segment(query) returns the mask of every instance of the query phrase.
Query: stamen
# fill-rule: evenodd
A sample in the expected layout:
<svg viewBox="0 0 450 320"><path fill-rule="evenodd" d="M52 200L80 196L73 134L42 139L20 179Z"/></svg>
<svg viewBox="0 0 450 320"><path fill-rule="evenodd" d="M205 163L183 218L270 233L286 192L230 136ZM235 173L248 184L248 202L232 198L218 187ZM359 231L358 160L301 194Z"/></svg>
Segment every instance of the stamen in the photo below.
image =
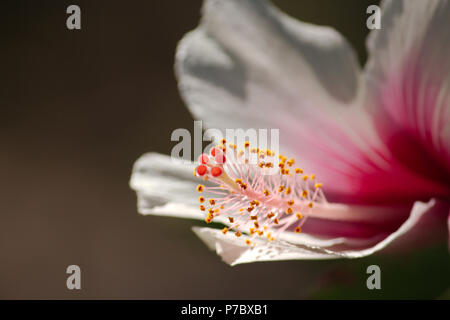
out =
<svg viewBox="0 0 450 320"><path fill-rule="evenodd" d="M243 149L239 150L235 144L229 143L227 152L225 138L219 145L211 149L210 155L202 154L199 158L195 174L211 183L210 186L198 185L197 192L205 192L215 198L208 197L208 202L202 195L198 198L200 204L200 210L206 213L205 222L210 223L218 216L224 216L228 226L222 229L222 233L226 235L229 230L233 230L235 236L239 237L244 233L248 234L251 238L246 240L246 244L257 245L251 239L264 236L267 241L274 241L281 232L288 231L299 233L315 203L321 203L326 201L322 191L322 184L313 182L316 176L303 174L303 170L299 168L291 168L292 173L287 169L295 164L295 159L275 154L273 150L254 148L250 148L250 142L244 142Z"/></svg>

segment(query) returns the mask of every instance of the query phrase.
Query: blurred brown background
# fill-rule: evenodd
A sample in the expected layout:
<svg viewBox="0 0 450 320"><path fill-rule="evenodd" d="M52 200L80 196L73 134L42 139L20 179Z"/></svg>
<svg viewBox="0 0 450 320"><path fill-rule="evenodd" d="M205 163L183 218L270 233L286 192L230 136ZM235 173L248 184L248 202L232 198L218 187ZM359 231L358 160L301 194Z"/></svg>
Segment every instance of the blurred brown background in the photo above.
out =
<svg viewBox="0 0 450 320"><path fill-rule="evenodd" d="M200 222L162 217L142 216L137 213L135 194L127 187L133 162L142 154L151 150L169 154L171 149L170 134L174 129L182 127L192 130L192 119L179 97L173 73L174 52L178 39L198 24L201 1L55 1L2 1L1 19L2 45L1 55L0 154L0 298L127 298L149 299L202 298L306 298L318 286L320 270L328 267L331 262L312 262L296 261L254 264L229 267L203 245L189 229ZM276 4L291 15L306 21L333 26L345 35L357 49L361 62L365 61L364 40L368 32L365 26L367 6L379 1L344 0L297 1L277 0ZM71 264L80 265L82 272L82 290L69 292L66 287L66 267ZM81 7L82 28L79 32L66 29L66 7L74 3Z"/></svg>

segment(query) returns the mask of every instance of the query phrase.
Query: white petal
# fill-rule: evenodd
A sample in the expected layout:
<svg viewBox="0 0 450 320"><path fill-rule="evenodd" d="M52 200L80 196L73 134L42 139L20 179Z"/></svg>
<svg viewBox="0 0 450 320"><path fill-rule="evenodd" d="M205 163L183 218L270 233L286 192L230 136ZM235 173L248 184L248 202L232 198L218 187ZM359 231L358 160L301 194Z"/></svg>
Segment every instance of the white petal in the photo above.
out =
<svg viewBox="0 0 450 320"><path fill-rule="evenodd" d="M224 235L219 229L193 227L194 231L207 245L211 249L216 251L226 263L233 265L244 263L263 261L290 260L326 259L347 258L359 258L370 255L389 246L393 247L416 246L418 241L423 243L426 238L433 234L440 240L444 238L441 231L445 229L445 218L443 214L448 212L448 205L431 199L428 203L416 202L413 207L409 218L394 232L383 239L378 238L368 239L353 239L345 238L323 239L303 234L298 235L290 233L282 234L278 240L270 243L263 240L251 240L259 242L254 249L244 242L248 238L245 234L238 238L229 233Z"/></svg>
<svg viewBox="0 0 450 320"><path fill-rule="evenodd" d="M218 255L222 257L223 261L231 265L262 261L292 260L297 259L327 259L338 258L338 256L327 253L327 251L318 247L316 249L299 246L290 245L279 241L272 243L267 243L262 241L258 243L257 247L253 248L246 244L245 240L250 238L244 234L238 238L233 235L224 235L220 230L209 228L194 227L193 230L197 235L211 250L215 250Z"/></svg>
<svg viewBox="0 0 450 320"><path fill-rule="evenodd" d="M348 197L361 188L361 181L366 173L377 174L376 168L387 164L374 150L379 144L365 108L360 108L364 93L359 89L360 71L354 53L343 37L331 28L313 25L294 20L264 1L238 0L206 0L204 8L202 21L199 27L185 36L178 46L176 57L176 70L180 91L188 107L195 117L204 121L206 127L222 129L274 128L280 130L280 150L290 156L295 156L304 169L315 172L325 184L327 195L344 193Z"/></svg>
<svg viewBox="0 0 450 320"><path fill-rule="evenodd" d="M285 15L265 1L237 0L207 0L204 5L201 25L194 31L186 35L180 43L176 54L176 71L181 92L188 106L195 116L204 120L209 127L218 128L281 128L290 123L295 127L294 118L311 117L313 113L333 109L338 105L342 107L356 98L359 80L359 68L353 52L344 39L331 28L311 25L297 21Z"/></svg>
<svg viewBox="0 0 450 320"><path fill-rule="evenodd" d="M174 163L169 156L156 153L147 153L140 157L134 165L130 183L131 188L137 192L138 202L138 211L142 214L150 214L171 216L198 219L203 219L204 217L198 207L198 193L195 188L201 181L193 175L194 169L194 165L185 164L185 165Z"/></svg>
<svg viewBox="0 0 450 320"><path fill-rule="evenodd" d="M298 114L303 113L299 106L315 104L315 108L331 108L330 102L334 105L336 100L348 102L354 98L357 92L359 76L359 67L353 51L342 36L330 28L303 23L289 17L265 1L239 0L205 0L201 25L197 30L187 35L180 43L177 53L176 69L183 95L188 100L190 108L196 116L207 119L210 126L221 128L230 126L221 122L220 113L238 111L251 118L266 110L272 115L276 115L274 110ZM222 98L239 102L229 106ZM224 112L223 108L235 109ZM223 120L230 123L229 118Z"/></svg>

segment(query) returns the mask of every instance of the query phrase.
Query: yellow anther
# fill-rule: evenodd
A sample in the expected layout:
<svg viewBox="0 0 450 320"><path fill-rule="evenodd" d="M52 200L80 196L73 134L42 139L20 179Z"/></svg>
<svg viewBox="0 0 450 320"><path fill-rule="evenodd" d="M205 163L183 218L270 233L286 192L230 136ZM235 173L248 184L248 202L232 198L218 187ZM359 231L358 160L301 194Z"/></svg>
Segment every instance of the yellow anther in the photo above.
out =
<svg viewBox="0 0 450 320"><path fill-rule="evenodd" d="M255 209L254 208L254 207L251 206L247 208L247 211L250 212Z"/></svg>
<svg viewBox="0 0 450 320"><path fill-rule="evenodd" d="M279 219L277 218L275 218L274 221L275 224L279 224Z"/></svg>
<svg viewBox="0 0 450 320"><path fill-rule="evenodd" d="M267 189L266 190L265 189L263 193L265 196L269 196L270 194L270 193Z"/></svg>
<svg viewBox="0 0 450 320"><path fill-rule="evenodd" d="M244 151L243 150L239 150L237 155L239 156L237 157L242 157L244 155Z"/></svg>
<svg viewBox="0 0 450 320"><path fill-rule="evenodd" d="M292 214L293 212L293 210L290 206L288 209L287 207L286 214Z"/></svg>
<svg viewBox="0 0 450 320"><path fill-rule="evenodd" d="M303 175L302 179L305 181L308 179L308 175Z"/></svg>
<svg viewBox="0 0 450 320"><path fill-rule="evenodd" d="M295 162L296 161L292 158L291 158L287 161L287 165L290 166L292 166Z"/></svg>
<svg viewBox="0 0 450 320"><path fill-rule="evenodd" d="M278 192L283 192L284 188L283 184L282 186L281 184L278 189Z"/></svg>
<svg viewBox="0 0 450 320"><path fill-rule="evenodd" d="M204 188L204 186L202 185L198 185L196 189L198 192L203 192Z"/></svg>
<svg viewBox="0 0 450 320"><path fill-rule="evenodd" d="M226 139L222 138L221 140L221 144L224 145L226 144Z"/></svg>
<svg viewBox="0 0 450 320"><path fill-rule="evenodd" d="M250 142L246 141L244 144L244 147L247 148L250 146Z"/></svg>
<svg viewBox="0 0 450 320"><path fill-rule="evenodd" d="M313 202L309 202L308 205L309 208L313 208Z"/></svg>
<svg viewBox="0 0 450 320"><path fill-rule="evenodd" d="M303 217L301 213L297 213L296 215L298 219L302 219Z"/></svg>
<svg viewBox="0 0 450 320"><path fill-rule="evenodd" d="M278 164L279 168L283 169L284 167L284 163L280 163Z"/></svg>
<svg viewBox="0 0 450 320"><path fill-rule="evenodd" d="M251 241L247 239L246 241L245 241L247 245L250 245L251 243Z"/></svg>
<svg viewBox="0 0 450 320"><path fill-rule="evenodd" d="M269 238L269 242L271 242L275 240L273 239L275 238L271 237Z"/></svg>
<svg viewBox="0 0 450 320"><path fill-rule="evenodd" d="M317 189L318 188L322 188L322 183L317 183L313 186Z"/></svg>
<svg viewBox="0 0 450 320"><path fill-rule="evenodd" d="M294 205L294 200L290 199L292 200L287 201L287 204L290 206Z"/></svg>
<svg viewBox="0 0 450 320"><path fill-rule="evenodd" d="M201 203L205 202L205 198L202 196L201 195L198 199L200 203Z"/></svg>
<svg viewBox="0 0 450 320"><path fill-rule="evenodd" d="M201 211L205 211L206 209L204 205L200 205L200 209Z"/></svg>
<svg viewBox="0 0 450 320"><path fill-rule="evenodd" d="M265 162L265 167L268 168L273 168L273 163L271 162L267 162L266 164Z"/></svg>
<svg viewBox="0 0 450 320"><path fill-rule="evenodd" d="M257 148L251 148L250 151L252 153L257 153Z"/></svg>
<svg viewBox="0 0 450 320"><path fill-rule="evenodd" d="M259 229L257 228L259 228L259 224L256 220L254 223L255 228Z"/></svg>
<svg viewBox="0 0 450 320"><path fill-rule="evenodd" d="M249 231L249 232L251 235L255 233L255 229L254 228L250 228Z"/></svg>
<svg viewBox="0 0 450 320"><path fill-rule="evenodd" d="M221 209L218 208L214 209L214 213L218 213L220 210Z"/></svg>
<svg viewBox="0 0 450 320"><path fill-rule="evenodd" d="M287 195L289 195L291 192L291 188L289 187L287 187L285 193Z"/></svg>
<svg viewBox="0 0 450 320"><path fill-rule="evenodd" d="M260 230L259 232L258 230L258 235L261 236L265 233L264 232Z"/></svg>
<svg viewBox="0 0 450 320"><path fill-rule="evenodd" d="M271 232L267 233L266 237L267 235L267 239L268 237L270 240L271 236L271 233L269 233Z"/></svg>
<svg viewBox="0 0 450 320"><path fill-rule="evenodd" d="M220 209L224 209L224 205L222 205L221 204Z"/></svg>
<svg viewBox="0 0 450 320"><path fill-rule="evenodd" d="M250 216L250 219L253 220L257 220L257 215L253 216Z"/></svg>
<svg viewBox="0 0 450 320"><path fill-rule="evenodd" d="M238 231L236 231L235 234L236 237L240 237L241 235L242 234Z"/></svg>
<svg viewBox="0 0 450 320"><path fill-rule="evenodd" d="M295 173L300 174L304 173L303 172L303 170L299 168L295 168Z"/></svg>
<svg viewBox="0 0 450 320"><path fill-rule="evenodd" d="M212 222L212 218L208 217L205 219L205 222L209 224L210 223Z"/></svg>
<svg viewBox="0 0 450 320"><path fill-rule="evenodd" d="M302 193L302 197L306 198L308 195L308 191L306 190L305 189Z"/></svg>
<svg viewBox="0 0 450 320"><path fill-rule="evenodd" d="M228 228L226 227L222 229L222 233L225 234L228 232Z"/></svg>
<svg viewBox="0 0 450 320"><path fill-rule="evenodd" d="M267 215L267 219L268 217L269 219L273 217L275 215L273 214L275 213L271 212Z"/></svg>
<svg viewBox="0 0 450 320"><path fill-rule="evenodd" d="M233 149L235 150L237 148L236 144L232 143L229 143L228 146Z"/></svg>
<svg viewBox="0 0 450 320"><path fill-rule="evenodd" d="M259 162L258 165L261 169L262 168L264 167L264 162Z"/></svg>
<svg viewBox="0 0 450 320"><path fill-rule="evenodd" d="M310 176L311 180L314 180L315 178L315 174L311 174Z"/></svg>
<svg viewBox="0 0 450 320"><path fill-rule="evenodd" d="M301 228L300 227L296 227L295 230L296 233L300 233L301 232Z"/></svg>
<svg viewBox="0 0 450 320"><path fill-rule="evenodd" d="M210 199L209 202L211 205L215 205L215 200L214 199Z"/></svg>

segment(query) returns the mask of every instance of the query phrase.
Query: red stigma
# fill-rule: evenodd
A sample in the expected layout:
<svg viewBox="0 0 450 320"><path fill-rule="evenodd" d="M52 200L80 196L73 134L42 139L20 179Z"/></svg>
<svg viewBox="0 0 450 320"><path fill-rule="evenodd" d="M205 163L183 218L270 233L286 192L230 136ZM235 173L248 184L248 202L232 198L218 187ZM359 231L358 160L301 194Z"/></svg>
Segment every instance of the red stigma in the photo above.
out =
<svg viewBox="0 0 450 320"><path fill-rule="evenodd" d="M226 160L225 154L224 156L221 152L220 154L216 154L215 158L215 162L218 164L223 164L227 161Z"/></svg>
<svg viewBox="0 0 450 320"><path fill-rule="evenodd" d="M204 165L199 165L198 167L197 165L196 171L198 175L203 176L207 171L207 167Z"/></svg>
<svg viewBox="0 0 450 320"><path fill-rule="evenodd" d="M211 170L211 173L213 177L217 177L221 175L223 171L222 172L222 168L215 166L217 167L213 167Z"/></svg>
<svg viewBox="0 0 450 320"><path fill-rule="evenodd" d="M203 164L207 164L209 161L209 156L205 154L202 154L198 159L198 163Z"/></svg>
<svg viewBox="0 0 450 320"><path fill-rule="evenodd" d="M219 154L222 154L222 150L220 148L216 147L215 147L213 148L212 148L210 153L212 153L210 154L214 157Z"/></svg>

